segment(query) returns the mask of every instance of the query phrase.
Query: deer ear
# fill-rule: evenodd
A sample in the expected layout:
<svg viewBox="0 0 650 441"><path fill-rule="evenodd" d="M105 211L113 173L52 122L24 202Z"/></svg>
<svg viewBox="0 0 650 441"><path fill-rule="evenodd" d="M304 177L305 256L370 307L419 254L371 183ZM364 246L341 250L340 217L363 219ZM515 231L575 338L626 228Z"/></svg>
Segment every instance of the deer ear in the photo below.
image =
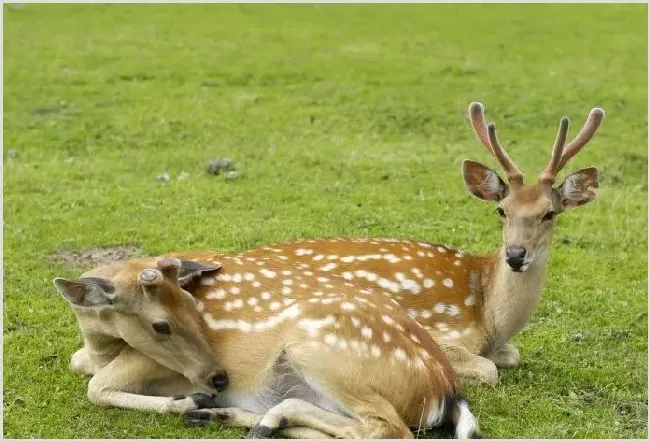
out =
<svg viewBox="0 0 650 441"><path fill-rule="evenodd" d="M598 171L595 167L591 167L576 172L569 175L557 189L557 191L560 197L560 201L563 207L577 207L585 204L595 199L597 195L594 189L599 187L599 178Z"/></svg>
<svg viewBox="0 0 650 441"><path fill-rule="evenodd" d="M462 165L462 173L465 185L468 190L471 194L479 199L489 201L500 201L507 195L508 187L495 171L477 162L469 160L465 160Z"/></svg>
<svg viewBox="0 0 650 441"><path fill-rule="evenodd" d="M53 281L59 291L67 301L76 306L85 307L95 307L112 305L115 298L115 288L111 281L99 278L81 278L77 280L69 280L62 278L55 278Z"/></svg>
<svg viewBox="0 0 650 441"><path fill-rule="evenodd" d="M221 266L220 264L208 265L204 265L198 262L186 260L181 260L181 266L179 272L178 281L180 286L183 287L187 285L194 280L203 276L211 275L220 270Z"/></svg>

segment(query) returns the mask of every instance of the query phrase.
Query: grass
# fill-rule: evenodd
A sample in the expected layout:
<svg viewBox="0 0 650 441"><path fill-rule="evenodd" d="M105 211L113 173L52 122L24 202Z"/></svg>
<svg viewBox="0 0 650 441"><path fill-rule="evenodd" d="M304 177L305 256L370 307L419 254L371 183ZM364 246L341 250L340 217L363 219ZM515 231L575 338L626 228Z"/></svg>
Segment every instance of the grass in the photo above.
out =
<svg viewBox="0 0 650 441"><path fill-rule="evenodd" d="M534 320L515 340L522 353L522 368L504 373L497 387L470 385L465 389L486 436L494 438L647 438L647 5L184 5L40 5L4 6L4 418L5 438L225 438L243 435L220 427L186 428L179 417L97 407L86 401L86 380L68 370L69 357L82 343L72 311L56 292L50 279L80 274L50 258L53 254L99 246L133 245L150 255L188 249L240 250L276 241L328 236L398 236L444 242L480 253L500 245L500 228L492 207L467 195L459 174L461 160L467 157L497 166L473 135L464 113L470 100L483 100L510 153L532 180L547 161L560 115L570 116L574 135L592 106L602 106L609 113L596 139L568 165L568 171L596 164L604 175L598 201L562 215L556 235L546 292ZM206 160L218 156L234 157L242 177L232 182L204 173ZM165 184L155 178L166 171L173 179Z"/></svg>

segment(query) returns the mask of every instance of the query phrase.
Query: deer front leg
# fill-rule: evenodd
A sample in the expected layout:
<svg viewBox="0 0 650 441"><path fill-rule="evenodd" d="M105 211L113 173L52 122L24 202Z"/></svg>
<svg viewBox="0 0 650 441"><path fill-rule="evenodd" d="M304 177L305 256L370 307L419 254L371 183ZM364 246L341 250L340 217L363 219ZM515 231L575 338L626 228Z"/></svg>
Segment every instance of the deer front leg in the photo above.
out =
<svg viewBox="0 0 650 441"><path fill-rule="evenodd" d="M504 368L515 368L519 365L520 361L520 354L518 350L514 345L507 343L507 344L487 355L487 358L493 361L497 367Z"/></svg>
<svg viewBox="0 0 650 441"><path fill-rule="evenodd" d="M193 388L192 384L180 374L166 368L131 348L127 347L111 362L98 370L88 384L88 398L93 404L145 411L152 411L160 413L183 413L193 410L208 407L217 407L213 397L203 394L190 394ZM164 383L163 392L177 396L156 396L157 391L155 387L156 383ZM143 395L146 391L153 395Z"/></svg>
<svg viewBox="0 0 650 441"><path fill-rule="evenodd" d="M493 361L489 359L472 353L464 347L459 345L446 343L438 343L441 349L449 361L455 373L462 379L477 380L493 385L498 382L498 372L497 367Z"/></svg>

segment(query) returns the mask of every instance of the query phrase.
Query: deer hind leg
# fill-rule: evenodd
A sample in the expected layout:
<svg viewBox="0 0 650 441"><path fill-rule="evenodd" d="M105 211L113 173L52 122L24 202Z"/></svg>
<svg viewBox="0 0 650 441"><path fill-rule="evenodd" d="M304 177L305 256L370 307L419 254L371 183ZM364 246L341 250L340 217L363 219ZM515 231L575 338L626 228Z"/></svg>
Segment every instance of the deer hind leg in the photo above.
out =
<svg viewBox="0 0 650 441"><path fill-rule="evenodd" d="M98 370L88 383L88 399L95 404L130 409L163 413L182 413L202 407L216 407L216 403L211 397L202 394L184 395L190 393L193 388L192 384L180 374L164 367L139 352L127 347L110 363ZM157 391L151 385L161 381L165 383L165 393L173 392L176 397L170 396L159 396L161 391ZM146 391L153 395L143 395Z"/></svg>
<svg viewBox="0 0 650 441"><path fill-rule="evenodd" d="M322 409L302 399L288 398L269 410L249 433L248 438L267 438L276 431L291 427L300 426L315 430L326 434L331 437L342 438L364 438L363 423L351 418Z"/></svg>
<svg viewBox="0 0 650 441"><path fill-rule="evenodd" d="M494 362L497 367L506 368L515 368L519 366L520 360L520 354L518 350L514 345L507 343L507 344L487 355L487 357Z"/></svg>
<svg viewBox="0 0 650 441"><path fill-rule="evenodd" d="M332 438L331 436L325 433L312 428L296 426L297 427L290 427L279 431L279 434L288 438L301 439L323 439Z"/></svg>
<svg viewBox="0 0 650 441"><path fill-rule="evenodd" d="M457 376L463 379L474 380L478 380L493 385L498 382L498 372L497 367L493 361L489 359L472 353L464 347L459 345L446 343L438 343L441 349L449 361L453 369Z"/></svg>
<svg viewBox="0 0 650 441"><path fill-rule="evenodd" d="M279 430L279 434L283 435L289 438L316 439L329 438L333 437L327 432L311 427L296 425L288 427L290 417L295 416L295 402L292 406L291 401L300 401L302 400L289 399L274 407L265 415L245 411L239 408L216 408L195 410L185 414L184 418L186 425L197 426L204 426L213 420L228 427L243 428L256 428L260 436ZM298 420L307 421L318 426L322 425L322 421L314 421L313 415L298 415ZM300 412L313 405L303 402L298 405ZM319 414L323 412L328 415L330 413L316 407ZM263 429L261 423L264 418L268 419ZM330 415L324 416L329 419Z"/></svg>

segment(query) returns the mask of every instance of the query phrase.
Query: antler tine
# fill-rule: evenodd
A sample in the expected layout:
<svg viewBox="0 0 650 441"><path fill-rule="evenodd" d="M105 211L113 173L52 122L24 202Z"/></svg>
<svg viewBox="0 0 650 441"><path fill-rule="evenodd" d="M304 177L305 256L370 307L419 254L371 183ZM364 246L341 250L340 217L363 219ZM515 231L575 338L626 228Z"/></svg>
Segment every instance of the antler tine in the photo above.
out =
<svg viewBox="0 0 650 441"><path fill-rule="evenodd" d="M487 147L489 152L494 156L494 152L491 146L489 141L488 132L485 120L484 112L484 108L482 104L478 102L472 102L469 106L469 116L473 127L476 134L481 142Z"/></svg>
<svg viewBox="0 0 650 441"><path fill-rule="evenodd" d="M557 168L557 173L564 167L568 160L577 154L581 149L585 145L592 139L603 120L606 112L600 108L593 108L589 114L586 123L575 138L570 142L565 147Z"/></svg>
<svg viewBox="0 0 650 441"><path fill-rule="evenodd" d="M496 128L494 123L490 123L487 127L489 137L489 141L494 155L495 157L507 173L508 181L512 184L514 183L523 184L523 174L501 146L496 135Z"/></svg>
<svg viewBox="0 0 650 441"><path fill-rule="evenodd" d="M539 182L544 183L553 184L559 170L559 165L566 142L567 134L568 134L569 122L568 118L565 116L560 119L560 124L552 151L551 159L543 171L539 174Z"/></svg>

